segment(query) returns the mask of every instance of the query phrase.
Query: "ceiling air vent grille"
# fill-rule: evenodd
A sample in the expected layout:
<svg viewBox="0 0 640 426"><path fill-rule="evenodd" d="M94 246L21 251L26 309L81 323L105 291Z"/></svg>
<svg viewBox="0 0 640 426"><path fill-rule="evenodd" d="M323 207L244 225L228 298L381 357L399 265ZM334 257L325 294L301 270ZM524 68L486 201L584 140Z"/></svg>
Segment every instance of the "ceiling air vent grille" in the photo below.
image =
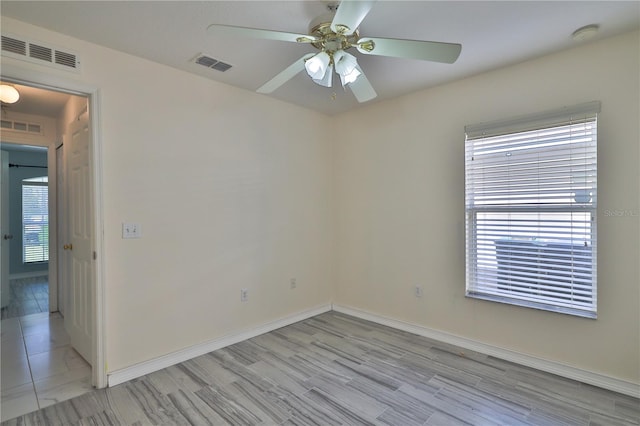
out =
<svg viewBox="0 0 640 426"><path fill-rule="evenodd" d="M3 35L1 39L2 47L2 51L14 53L18 55L26 56L27 48L27 43L24 41L5 36Z"/></svg>
<svg viewBox="0 0 640 426"><path fill-rule="evenodd" d="M213 69L222 72L226 71L232 67L230 64L223 62L204 54L199 54L194 58L194 62L205 67Z"/></svg>
<svg viewBox="0 0 640 426"><path fill-rule="evenodd" d="M2 54L7 56L25 60L31 62L45 65L46 64L56 68L70 70L79 71L80 63L76 55L67 51L60 50L42 43L37 43L14 36L2 35L2 41L1 46Z"/></svg>

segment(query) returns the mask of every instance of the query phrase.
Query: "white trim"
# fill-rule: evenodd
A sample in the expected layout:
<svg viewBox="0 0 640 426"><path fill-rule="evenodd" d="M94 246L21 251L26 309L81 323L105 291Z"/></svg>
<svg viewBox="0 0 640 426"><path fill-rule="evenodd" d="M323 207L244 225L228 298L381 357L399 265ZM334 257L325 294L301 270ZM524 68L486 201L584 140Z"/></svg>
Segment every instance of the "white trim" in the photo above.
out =
<svg viewBox="0 0 640 426"><path fill-rule="evenodd" d="M92 134L91 153L91 165L93 185L93 216L94 284L94 316L95 320L93 333L93 369L92 380L94 387L101 388L108 386L107 375L105 337L106 312L105 305L106 299L105 295L104 240L104 228L103 179L101 111L100 90L96 88L89 92L88 102L89 114L89 123Z"/></svg>
<svg viewBox="0 0 640 426"><path fill-rule="evenodd" d="M362 319L478 352L529 367L634 397L640 397L640 385L605 375L588 371L556 362L509 350L430 328L390 318L352 307L331 304L321 306L266 323L260 326L234 333L118 370L108 374L108 386L114 386L205 354L237 343L332 310Z"/></svg>
<svg viewBox="0 0 640 426"><path fill-rule="evenodd" d="M333 310L362 319L432 339L447 343L529 367L620 393L634 397L640 397L640 384L630 382L620 379L570 366L557 362L548 360L506 349L419 325L386 317L355 308L333 304Z"/></svg>
<svg viewBox="0 0 640 426"><path fill-rule="evenodd" d="M112 372L108 374L108 386L111 387L142 376L205 354L243 341L283 327L312 317L332 310L331 304L326 304L272 321L259 326L232 333L224 336L171 353Z"/></svg>
<svg viewBox="0 0 640 426"><path fill-rule="evenodd" d="M49 277L48 281L49 285L49 312L54 312L59 311L58 297L59 293L58 268L59 255L57 250L59 238L58 233L58 222L60 219L58 213L59 208L58 199L59 187L58 174L58 164L56 156L55 140L48 145L47 153L48 163L49 189L49 222L53 224L49 229Z"/></svg>
<svg viewBox="0 0 640 426"><path fill-rule="evenodd" d="M38 277L48 277L49 275L49 271L48 269L46 270L36 271L10 274L9 277L10 280L18 279L22 279Z"/></svg>

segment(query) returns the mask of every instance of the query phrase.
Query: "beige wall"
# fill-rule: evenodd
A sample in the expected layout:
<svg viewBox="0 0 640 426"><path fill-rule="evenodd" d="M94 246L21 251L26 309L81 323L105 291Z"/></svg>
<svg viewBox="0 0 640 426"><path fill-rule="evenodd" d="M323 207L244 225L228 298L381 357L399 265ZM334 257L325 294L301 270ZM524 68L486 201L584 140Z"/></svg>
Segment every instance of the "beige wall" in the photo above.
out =
<svg viewBox="0 0 640 426"><path fill-rule="evenodd" d="M5 119L40 124L42 132L38 134L2 129L2 142L6 142L16 144L25 144L37 146L49 146L52 140L56 138L57 128L56 120L50 117L38 115L14 112L9 108L2 111L2 119Z"/></svg>
<svg viewBox="0 0 640 426"><path fill-rule="evenodd" d="M640 382L640 264L639 147L639 36L637 32L520 64L361 109L342 117L345 135L336 146L335 161L336 199L336 303L515 351L636 383ZM592 320L465 298L464 177L464 126L591 101L602 100L602 112L599 119L598 320ZM613 217L604 213L619 209L630 213L623 217ZM413 296L414 285L424 286L423 298Z"/></svg>
<svg viewBox="0 0 640 426"><path fill-rule="evenodd" d="M3 58L2 62L100 88L104 216L107 371L113 371L333 301L501 347L639 383L639 217L605 217L605 209L639 212L638 33L578 48L361 109L332 120L322 115L3 17L3 31L50 42L76 51L83 60L80 76ZM600 128L599 319L594 321L464 298L464 195L463 126L468 124L589 101L602 100ZM138 240L121 239L122 221L140 222L143 236ZM333 143L324 141L321 133L330 123L352 137ZM425 297L416 300L411 290L418 283L425 288ZM240 288L249 288L250 302L239 303ZM291 292L288 279L296 276L299 288Z"/></svg>
<svg viewBox="0 0 640 426"><path fill-rule="evenodd" d="M331 174L327 165L332 157L331 146L312 136L324 117L253 94L142 61L131 60L122 65L108 87L104 87L103 128L104 145L105 231L109 369L116 369L291 314L330 301L331 260L329 256L332 198ZM142 224L142 240L122 240L120 232L123 220ZM249 288L249 303L240 303L240 288ZM289 277L297 277L298 287L293 293L289 288ZM119 85L128 78L135 84Z"/></svg>
<svg viewBox="0 0 640 426"><path fill-rule="evenodd" d="M327 117L265 97L12 20L3 18L1 30L75 50L83 62L81 75L3 58L3 66L22 67L99 88L103 170L107 371L113 371L331 302L332 260L330 256L332 220L332 147L315 131L323 128ZM121 225L125 221L141 223L142 239L122 240ZM249 302L240 303L240 288L249 288ZM289 279L297 278L297 289L289 290Z"/></svg>

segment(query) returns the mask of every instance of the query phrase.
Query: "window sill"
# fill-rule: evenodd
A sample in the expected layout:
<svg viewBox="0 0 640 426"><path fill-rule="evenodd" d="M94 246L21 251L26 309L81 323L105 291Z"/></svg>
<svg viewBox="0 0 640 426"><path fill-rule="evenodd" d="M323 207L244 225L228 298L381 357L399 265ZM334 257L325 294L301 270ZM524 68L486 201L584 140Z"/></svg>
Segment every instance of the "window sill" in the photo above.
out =
<svg viewBox="0 0 640 426"><path fill-rule="evenodd" d="M591 319L597 319L597 312L586 311L580 309L561 307L543 303L514 299L482 293L466 291L465 296L470 298L513 305L563 314L581 317Z"/></svg>

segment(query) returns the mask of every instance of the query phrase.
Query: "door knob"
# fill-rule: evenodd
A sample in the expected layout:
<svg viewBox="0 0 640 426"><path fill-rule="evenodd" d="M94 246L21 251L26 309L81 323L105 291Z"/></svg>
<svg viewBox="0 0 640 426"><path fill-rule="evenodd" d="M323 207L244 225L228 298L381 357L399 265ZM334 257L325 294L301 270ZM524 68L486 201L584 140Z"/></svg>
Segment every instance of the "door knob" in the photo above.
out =
<svg viewBox="0 0 640 426"><path fill-rule="evenodd" d="M73 247L72 244L65 244L64 246L63 244L63 249L66 250L72 250Z"/></svg>
<svg viewBox="0 0 640 426"><path fill-rule="evenodd" d="M4 234L3 237L4 240L9 240L13 239L13 235L11 234Z"/></svg>

